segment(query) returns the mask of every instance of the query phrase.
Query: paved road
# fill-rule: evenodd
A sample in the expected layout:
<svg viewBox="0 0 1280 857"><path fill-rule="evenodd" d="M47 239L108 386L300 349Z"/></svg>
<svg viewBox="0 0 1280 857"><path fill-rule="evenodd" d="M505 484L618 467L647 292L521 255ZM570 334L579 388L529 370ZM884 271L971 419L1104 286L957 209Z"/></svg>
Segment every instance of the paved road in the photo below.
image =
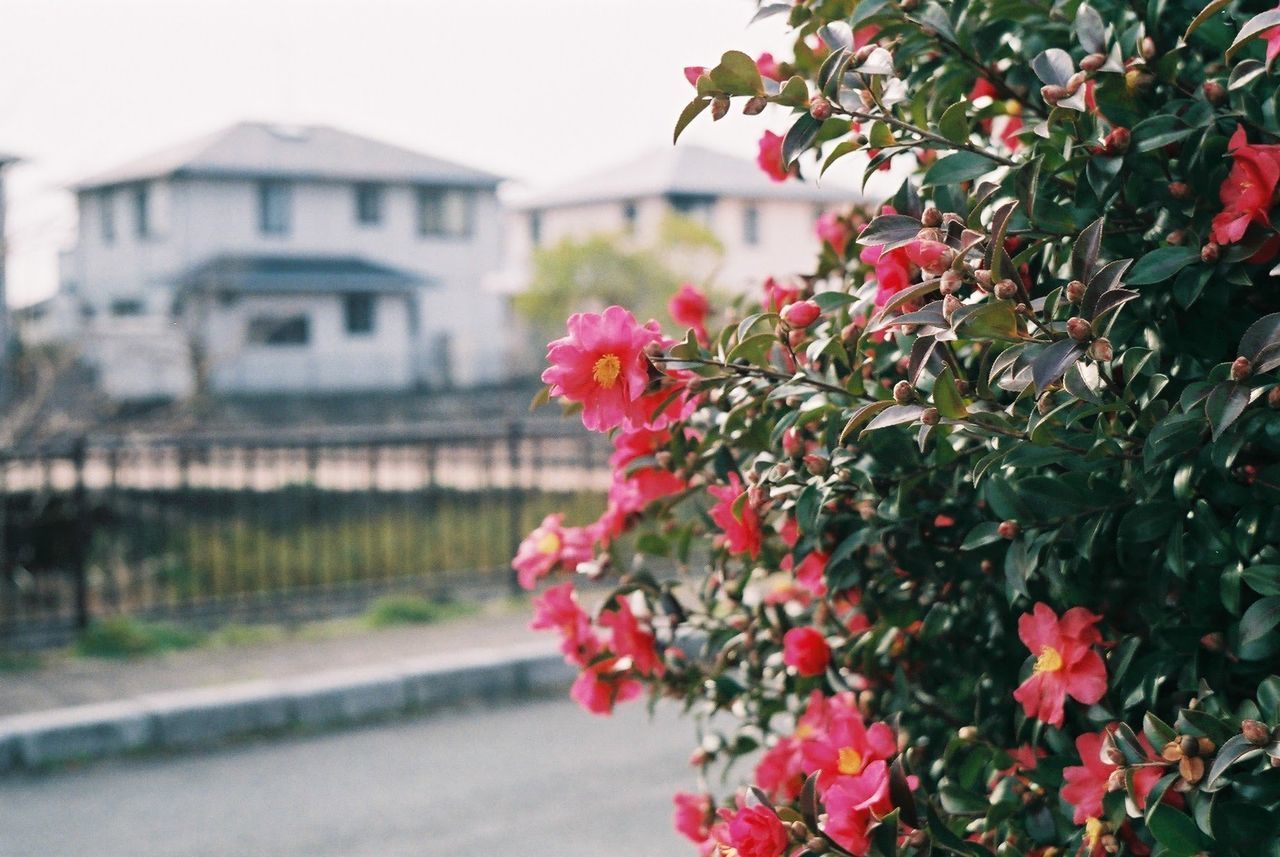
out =
<svg viewBox="0 0 1280 857"><path fill-rule="evenodd" d="M557 699L390 724L354 731L243 746L196 756L105 763L84 770L0 780L0 855L7 857L198 857L208 855L258 857L457 857L469 854L515 857L664 857L693 853L670 829L670 793L694 785L686 760L693 741L692 724L663 709L651 723L641 704L631 703L609 720L585 715L572 702Z"/></svg>

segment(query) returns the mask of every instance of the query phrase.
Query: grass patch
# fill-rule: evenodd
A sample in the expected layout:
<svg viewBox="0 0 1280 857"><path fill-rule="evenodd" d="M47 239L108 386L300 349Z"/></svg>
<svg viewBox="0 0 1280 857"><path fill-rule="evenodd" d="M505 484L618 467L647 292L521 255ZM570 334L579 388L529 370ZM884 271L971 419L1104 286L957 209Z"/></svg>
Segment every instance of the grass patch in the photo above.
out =
<svg viewBox="0 0 1280 857"><path fill-rule="evenodd" d="M114 617L96 622L80 634L75 645L76 654L87 657L108 658L129 658L194 647L202 641L202 634L166 623L150 623L127 617Z"/></svg>
<svg viewBox="0 0 1280 857"><path fill-rule="evenodd" d="M38 669L43 665L43 661L38 654L30 652L18 652L0 651L0 674L26 672Z"/></svg>
<svg viewBox="0 0 1280 857"><path fill-rule="evenodd" d="M215 648L260 645L288 639L289 634L285 628L279 625L228 624L213 631L204 639L203 644Z"/></svg>
<svg viewBox="0 0 1280 857"><path fill-rule="evenodd" d="M417 595L391 595L377 599L364 614L365 623L377 628L416 624L429 624L474 614L478 608L471 603L432 601Z"/></svg>

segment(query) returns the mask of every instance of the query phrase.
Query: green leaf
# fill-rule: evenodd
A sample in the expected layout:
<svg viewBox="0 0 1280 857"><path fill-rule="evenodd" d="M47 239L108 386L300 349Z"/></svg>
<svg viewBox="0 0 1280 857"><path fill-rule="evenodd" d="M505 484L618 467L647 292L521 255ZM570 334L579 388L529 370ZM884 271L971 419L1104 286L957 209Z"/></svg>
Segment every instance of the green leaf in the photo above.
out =
<svg viewBox="0 0 1280 857"><path fill-rule="evenodd" d="M880 429L918 420L924 410L922 406L913 404L905 405L892 404L876 415L863 431L861 435Z"/></svg>
<svg viewBox="0 0 1280 857"><path fill-rule="evenodd" d="M682 111L675 126L673 134L673 144L677 142L681 134L685 129L711 102L711 98L699 97L690 102Z"/></svg>
<svg viewBox="0 0 1280 857"><path fill-rule="evenodd" d="M941 185L951 185L977 178L995 169L997 164L986 157L973 152L959 151L937 160L925 173L920 187L927 187Z"/></svg>
<svg viewBox="0 0 1280 857"><path fill-rule="evenodd" d="M998 542L1002 539L998 532L998 524L994 522L983 522L978 524L969 532L960 548L961 552L971 550Z"/></svg>
<svg viewBox="0 0 1280 857"><path fill-rule="evenodd" d="M839 437L839 443L842 445L847 442L848 437L863 424L894 404L892 400L884 400L866 404L861 407L850 416Z"/></svg>
<svg viewBox="0 0 1280 857"><path fill-rule="evenodd" d="M868 134L868 140L871 147L876 148L885 148L897 145L897 141L888 125L882 122L874 122L871 127Z"/></svg>
<svg viewBox="0 0 1280 857"><path fill-rule="evenodd" d="M1075 72L1075 65L1069 53L1059 48L1051 48L1037 55L1031 62L1032 69L1044 84L1064 86Z"/></svg>
<svg viewBox="0 0 1280 857"><path fill-rule="evenodd" d="M1032 362L1031 366L1033 379L1037 395L1041 393L1050 385L1062 378L1065 373L1085 353L1086 345L1068 338L1053 343L1043 350Z"/></svg>
<svg viewBox="0 0 1280 857"><path fill-rule="evenodd" d="M1148 828L1157 841L1167 849L1169 857L1191 857L1204 847L1206 838L1200 832L1194 821L1188 816L1165 804L1160 804L1152 812L1148 822Z"/></svg>
<svg viewBox="0 0 1280 857"><path fill-rule="evenodd" d="M1272 27L1280 24L1280 8L1258 14L1243 25L1231 45L1226 52L1226 58L1229 62L1235 53L1251 40Z"/></svg>
<svg viewBox="0 0 1280 857"><path fill-rule="evenodd" d="M789 167L806 150L811 146L817 137L822 125L821 121L805 112L798 118L785 135L782 148L782 159L785 167Z"/></svg>
<svg viewBox="0 0 1280 857"><path fill-rule="evenodd" d="M1105 25L1100 14L1085 2L1079 6L1076 12L1075 29L1076 35L1082 47L1089 53L1105 53Z"/></svg>
<svg viewBox="0 0 1280 857"><path fill-rule="evenodd" d="M939 129L942 135L952 142L963 143L967 141L969 136L969 128L967 114L968 102L960 101L948 107L942 115L939 121Z"/></svg>
<svg viewBox="0 0 1280 857"><path fill-rule="evenodd" d="M1190 136L1197 129L1189 127L1176 116L1165 114L1151 117L1137 124L1132 130L1132 144L1139 152L1146 152L1161 148L1169 144Z"/></svg>
<svg viewBox="0 0 1280 857"><path fill-rule="evenodd" d="M809 93L807 85L802 77L795 75L788 79L782 86L778 94L769 98L769 101L783 106L795 108L802 108L807 106L809 102Z"/></svg>
<svg viewBox="0 0 1280 857"><path fill-rule="evenodd" d="M1215 386L1206 400L1205 411L1212 433L1212 440L1216 441L1241 415L1249 403L1249 387L1227 380Z"/></svg>
<svg viewBox="0 0 1280 857"><path fill-rule="evenodd" d="M828 169L838 160L843 157L862 148L855 140L847 140L840 143L827 155L822 164L819 173L819 177L823 176Z"/></svg>
<svg viewBox="0 0 1280 857"><path fill-rule="evenodd" d="M1243 570L1243 580L1256 592L1263 595L1280 595L1280 565L1254 565Z"/></svg>
<svg viewBox="0 0 1280 857"><path fill-rule="evenodd" d="M734 346L727 356L727 361L731 363L740 359L745 359L756 365L764 365L769 351L778 342L775 333L762 333L747 337Z"/></svg>
<svg viewBox="0 0 1280 857"><path fill-rule="evenodd" d="M920 230L923 228L920 219L898 214L876 216L863 230L856 239L857 243L865 246L888 245L892 248L916 239Z"/></svg>
<svg viewBox="0 0 1280 857"><path fill-rule="evenodd" d="M1252 752L1261 753L1260 749L1251 744L1243 735L1235 735L1219 748L1215 757L1213 763L1205 777L1199 785L1201 791L1210 792L1217 791L1221 786L1217 783L1230 767Z"/></svg>
<svg viewBox="0 0 1280 857"><path fill-rule="evenodd" d="M1180 246L1161 247L1148 253L1138 260L1126 279L1127 283L1131 285L1159 283L1169 278L1191 263L1200 260L1199 248Z"/></svg>
<svg viewBox="0 0 1280 857"><path fill-rule="evenodd" d="M1147 544L1160 540L1166 536L1179 513L1177 509L1165 503L1146 503L1135 507L1125 514L1120 523L1118 533L1121 539L1134 544Z"/></svg>
<svg viewBox="0 0 1280 857"><path fill-rule="evenodd" d="M965 339L1017 341L1023 338L1013 306L1009 301L997 301L980 305L976 310L967 314L956 328L957 334Z"/></svg>
<svg viewBox="0 0 1280 857"><path fill-rule="evenodd" d="M1260 358L1265 358L1266 353L1280 346L1280 313L1273 313L1261 318L1250 326L1243 335L1239 343L1238 354L1247 358L1256 365ZM1268 371L1255 365L1254 372Z"/></svg>
<svg viewBox="0 0 1280 857"><path fill-rule="evenodd" d="M933 401L941 416L952 419L959 419L968 415L968 410L955 381L951 367L947 366L936 378L933 389Z"/></svg>
<svg viewBox="0 0 1280 857"><path fill-rule="evenodd" d="M713 84L722 92L731 95L763 96L765 92L763 82L756 63L751 57L740 51L728 51L722 55L720 64L710 70L708 74Z"/></svg>
<svg viewBox="0 0 1280 857"><path fill-rule="evenodd" d="M1100 250L1102 233L1105 223L1105 215L1089 225L1081 232L1073 246L1071 257L1071 268L1075 279L1087 284L1092 275Z"/></svg>
<svg viewBox="0 0 1280 857"><path fill-rule="evenodd" d="M1199 12L1189 25L1183 36L1183 41L1188 40L1192 34L1197 29L1207 20L1232 2L1232 0L1213 0Z"/></svg>
<svg viewBox="0 0 1280 857"><path fill-rule="evenodd" d="M1280 596L1271 596L1259 600L1249 607L1240 621L1240 647L1243 648L1266 638L1280 621Z"/></svg>

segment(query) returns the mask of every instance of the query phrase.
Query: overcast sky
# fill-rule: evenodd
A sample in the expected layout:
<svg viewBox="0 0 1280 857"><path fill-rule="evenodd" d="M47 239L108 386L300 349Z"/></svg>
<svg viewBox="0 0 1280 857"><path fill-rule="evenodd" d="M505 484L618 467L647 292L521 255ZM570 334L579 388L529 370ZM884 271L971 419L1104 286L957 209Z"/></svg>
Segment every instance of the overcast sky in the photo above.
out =
<svg viewBox="0 0 1280 857"><path fill-rule="evenodd" d="M712 64L726 48L786 50L783 26L777 18L747 27L755 4L741 0L0 0L0 148L29 160L9 172L9 301L18 306L46 296L56 285L56 252L74 241L75 213L64 184L117 163L242 119L327 123L495 171L536 185L553 183L669 143L671 125L693 92L682 76L683 65ZM735 115L713 126L705 114L682 138L754 157L754 141L765 128L785 129L786 115L769 113L751 120Z"/></svg>

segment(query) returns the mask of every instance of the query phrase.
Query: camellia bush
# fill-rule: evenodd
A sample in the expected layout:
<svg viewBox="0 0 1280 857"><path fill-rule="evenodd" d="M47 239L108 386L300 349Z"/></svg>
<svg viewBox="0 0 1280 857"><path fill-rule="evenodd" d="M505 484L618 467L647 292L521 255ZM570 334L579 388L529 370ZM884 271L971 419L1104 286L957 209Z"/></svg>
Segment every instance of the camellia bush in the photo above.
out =
<svg viewBox="0 0 1280 857"><path fill-rule="evenodd" d="M806 181L855 151L907 177L883 208L825 216L817 225L823 248L809 276L767 280L763 294L714 310L696 288L682 288L669 305L679 336L620 307L574 315L547 353L546 393L614 443L614 475L604 516L572 526L552 515L524 543L515 564L525 585L539 589L534 626L558 632L566 658L581 669L571 695L595 714L640 696L674 699L697 719L690 790L676 796L676 826L703 856L822 855L1280 855L1280 203L1279 10L1256 2L981 0L802 0L762 5L758 16L785 15L795 36L783 56L726 53L717 65L685 69L694 92L675 129L737 110L760 118L760 166L777 181ZM574 580L601 580L580 601Z"/></svg>

